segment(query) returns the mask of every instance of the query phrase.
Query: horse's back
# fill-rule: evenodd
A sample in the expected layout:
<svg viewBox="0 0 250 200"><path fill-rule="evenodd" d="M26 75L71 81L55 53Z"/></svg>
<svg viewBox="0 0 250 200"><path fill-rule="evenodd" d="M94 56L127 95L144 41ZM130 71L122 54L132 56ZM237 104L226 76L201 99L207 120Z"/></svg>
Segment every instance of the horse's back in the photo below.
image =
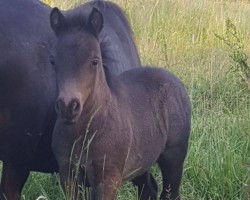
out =
<svg viewBox="0 0 250 200"><path fill-rule="evenodd" d="M31 45L35 45L35 42L44 39L49 31L52 33L49 29L49 20L48 20L50 9L45 5L38 1L32 0L19 1L11 0L1 0L0 7L0 27L1 33L0 47L5 50L1 52L1 62L4 57L4 53L9 56L12 52L13 57L14 56L27 51ZM22 47L26 47L25 49ZM27 46L21 46L26 45Z"/></svg>
<svg viewBox="0 0 250 200"><path fill-rule="evenodd" d="M167 70L157 67L156 67L145 66L141 68L137 68L126 71L119 76L118 77L123 83L129 86L139 87L143 87L147 92L155 93L159 91L160 91L160 86L169 87L169 90L171 87L180 88L186 95L186 91L184 86L181 80L179 79L173 74Z"/></svg>

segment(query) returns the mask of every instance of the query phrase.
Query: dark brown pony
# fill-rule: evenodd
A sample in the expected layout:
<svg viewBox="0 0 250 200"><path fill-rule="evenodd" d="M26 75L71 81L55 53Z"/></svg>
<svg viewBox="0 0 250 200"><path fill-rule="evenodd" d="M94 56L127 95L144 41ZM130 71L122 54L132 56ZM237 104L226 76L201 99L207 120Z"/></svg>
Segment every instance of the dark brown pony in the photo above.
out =
<svg viewBox="0 0 250 200"><path fill-rule="evenodd" d="M51 25L57 37L54 60L59 94L56 104L56 109L58 116L54 130L52 142L52 148L59 165L59 171L62 185L72 189L74 179L78 184L83 183L87 179L91 187L91 197L95 200L99 199L112 200L116 198L117 191L124 180L132 180L148 172L153 164L157 162L162 172L163 184L161 200L174 199L180 199L179 188L181 181L184 160L187 152L191 120L191 108L188 95L181 81L169 72L159 68L148 67L131 69L118 76L113 74L106 70L102 62L102 54L100 49L99 34L104 26L102 13L98 9L94 8L85 23L72 24L68 23L67 18L56 8L51 11Z"/></svg>

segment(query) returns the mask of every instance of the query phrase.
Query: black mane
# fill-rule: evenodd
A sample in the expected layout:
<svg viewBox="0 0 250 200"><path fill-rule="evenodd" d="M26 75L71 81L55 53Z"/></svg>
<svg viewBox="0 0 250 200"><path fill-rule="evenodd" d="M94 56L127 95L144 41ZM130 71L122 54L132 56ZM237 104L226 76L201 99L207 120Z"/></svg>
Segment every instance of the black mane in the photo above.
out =
<svg viewBox="0 0 250 200"><path fill-rule="evenodd" d="M66 12L65 11L66 23L69 29L80 29L86 25L88 17L93 7L95 7L99 9L103 14L105 18L113 19L117 18L117 15L119 17L123 24L120 24L124 26L125 26L126 30L129 30L129 34L132 34L132 32L129 21L128 21L127 17L122 9L115 4L111 2L103 1L94 1L83 4L73 9ZM108 12L104 11L108 10Z"/></svg>
<svg viewBox="0 0 250 200"><path fill-rule="evenodd" d="M66 19L65 24L65 31L70 32L72 31L84 29L87 23L89 14L94 6L101 11L103 15L104 21L104 27L101 33L99 38L102 56L103 63L105 67L105 71L109 69L110 73L119 74L124 71L128 69L141 66L139 56L134 42L133 35L129 22L124 11L115 4L110 2L104 1L92 1L65 12L63 13Z"/></svg>

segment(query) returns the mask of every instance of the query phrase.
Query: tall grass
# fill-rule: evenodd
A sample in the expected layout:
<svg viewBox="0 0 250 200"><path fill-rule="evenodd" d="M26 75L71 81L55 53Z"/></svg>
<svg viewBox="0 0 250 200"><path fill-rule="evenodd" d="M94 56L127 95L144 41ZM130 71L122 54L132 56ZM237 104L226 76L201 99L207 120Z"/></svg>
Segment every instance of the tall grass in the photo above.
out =
<svg viewBox="0 0 250 200"><path fill-rule="evenodd" d="M215 1L195 0L116 0L115 2L125 10L130 20L142 61L146 64L163 67L177 75L185 84L190 95L193 107L192 128L189 151L186 159L181 189L182 199L198 199L231 200L241 199L245 200L250 198L250 92L237 74L230 70L233 61L229 57L227 45L214 35L224 35L226 31L226 22L229 18L237 29L241 41L244 45L244 52L246 56L250 56L250 5L248 0L219 0ZM42 174L32 174L23 192L23 199L31 200L41 198L53 200L66 199L56 181L52 181L50 176ZM118 195L118 200L136 199L136 192L128 182L122 188ZM48 0L51 5L66 9L80 3L80 0L65 1L55 0ZM153 171L161 184L161 178L158 170L154 166Z"/></svg>

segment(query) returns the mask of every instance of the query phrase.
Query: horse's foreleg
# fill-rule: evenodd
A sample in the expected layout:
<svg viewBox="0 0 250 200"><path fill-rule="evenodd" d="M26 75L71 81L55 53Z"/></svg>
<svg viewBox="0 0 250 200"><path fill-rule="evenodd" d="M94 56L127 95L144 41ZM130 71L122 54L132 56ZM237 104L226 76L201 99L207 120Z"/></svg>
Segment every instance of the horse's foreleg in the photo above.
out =
<svg viewBox="0 0 250 200"><path fill-rule="evenodd" d="M19 166L18 168L10 164L12 163L4 162L3 161L3 166L1 182L0 187L0 200L19 200L20 198L22 189L29 174L29 170L25 169L23 169Z"/></svg>
<svg viewBox="0 0 250 200"><path fill-rule="evenodd" d="M116 198L117 192L120 186L122 181L122 177L120 172L114 167L110 167L110 168L106 166L104 170L102 169L104 168L99 168L98 170L93 173L97 175L96 177L95 175L95 183L93 187L92 185L91 200L115 200Z"/></svg>

